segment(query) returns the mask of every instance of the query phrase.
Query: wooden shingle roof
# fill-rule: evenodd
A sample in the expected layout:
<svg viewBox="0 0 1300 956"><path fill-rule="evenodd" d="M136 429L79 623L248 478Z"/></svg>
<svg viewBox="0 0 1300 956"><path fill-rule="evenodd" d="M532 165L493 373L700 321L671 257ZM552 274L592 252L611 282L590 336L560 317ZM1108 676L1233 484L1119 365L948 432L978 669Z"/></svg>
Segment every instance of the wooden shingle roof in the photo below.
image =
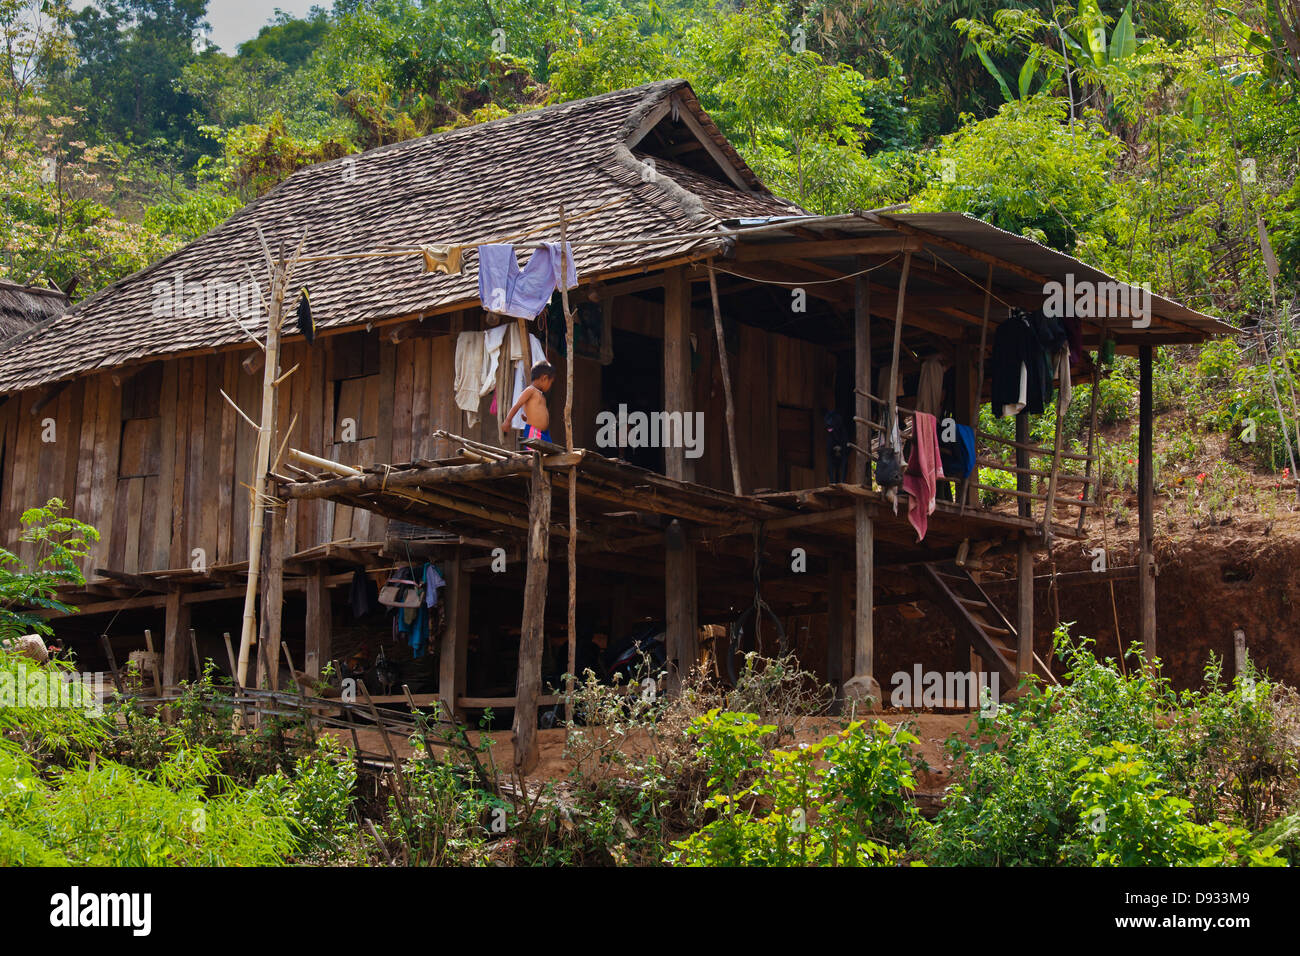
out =
<svg viewBox="0 0 1300 956"><path fill-rule="evenodd" d="M203 237L9 341L0 360L0 392L24 389L88 372L166 356L217 349L249 340L234 318L210 307L177 316L158 304L180 285L248 282L247 303L255 280L265 289L266 273L258 230L277 254L289 254L305 232L304 255L323 255L442 243L473 243L506 239L546 226L530 240L557 240L558 205L564 204L580 280L719 247L721 240L680 238L685 234L715 230L724 218L794 214L801 210L770 195L715 127L684 80L666 80L388 146L303 169ZM299 264L293 285L309 287L316 323L325 330L477 303L477 258L471 253L462 275L426 274L419 256L331 260ZM652 176L629 150L668 103L685 113L725 173L717 178L664 159ZM243 323L259 337L266 326L264 307ZM583 241L643 239L665 238L646 244L582 245Z"/></svg>

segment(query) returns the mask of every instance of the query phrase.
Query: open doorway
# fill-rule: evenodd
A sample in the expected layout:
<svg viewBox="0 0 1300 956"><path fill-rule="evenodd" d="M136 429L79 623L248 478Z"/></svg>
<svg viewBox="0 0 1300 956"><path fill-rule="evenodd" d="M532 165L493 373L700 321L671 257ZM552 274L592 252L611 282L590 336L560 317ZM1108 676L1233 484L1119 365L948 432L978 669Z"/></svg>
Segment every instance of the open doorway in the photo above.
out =
<svg viewBox="0 0 1300 956"><path fill-rule="evenodd" d="M625 407L625 415L638 411L648 414L663 410L663 391L662 340L614 327L613 332L613 362L602 370L601 408L620 416L620 406ZM617 448L599 448L600 453L612 457L620 457L635 465L662 473L665 464L663 448L621 446ZM620 440L626 440L625 434L620 434Z"/></svg>

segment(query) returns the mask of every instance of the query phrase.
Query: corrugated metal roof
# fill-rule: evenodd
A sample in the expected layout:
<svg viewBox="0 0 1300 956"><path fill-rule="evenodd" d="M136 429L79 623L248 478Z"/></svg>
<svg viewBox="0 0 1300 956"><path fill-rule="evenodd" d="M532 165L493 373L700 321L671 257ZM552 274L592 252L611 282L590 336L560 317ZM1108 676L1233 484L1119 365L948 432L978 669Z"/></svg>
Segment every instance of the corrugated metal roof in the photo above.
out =
<svg viewBox="0 0 1300 956"><path fill-rule="evenodd" d="M887 215L860 214L854 217L839 217L831 224L803 226L823 235L849 236L862 238L896 236L900 226L916 236L916 230L934 239L922 253L965 275L974 290L982 287L987 279L988 261L955 246L962 246L996 258L1025 271L1039 274L1035 279L1004 268L996 269L996 284L1028 296L1042 296L1044 281L1064 282L1072 274L1076 287L1080 282L1115 283L1122 281L1076 258L973 217L955 212L910 213L891 212ZM1150 290L1152 322L1148 329L1134 328L1125 331L1136 336L1143 332L1186 333L1189 341L1236 332L1234 327ZM782 230L765 233L760 240L750 240L760 247L764 243L798 241L796 233ZM772 217L770 223L781 223L781 217Z"/></svg>

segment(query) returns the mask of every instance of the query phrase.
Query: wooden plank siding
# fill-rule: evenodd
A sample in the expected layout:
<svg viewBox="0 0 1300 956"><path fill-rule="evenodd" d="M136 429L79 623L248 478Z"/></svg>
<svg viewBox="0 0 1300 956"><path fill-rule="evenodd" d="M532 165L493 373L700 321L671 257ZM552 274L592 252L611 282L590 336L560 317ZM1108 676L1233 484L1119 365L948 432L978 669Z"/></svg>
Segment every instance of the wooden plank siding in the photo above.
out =
<svg viewBox="0 0 1300 956"><path fill-rule="evenodd" d="M202 548L209 566L247 560L251 471L257 435L219 395L223 388L254 421L260 407L261 369L245 370L248 348L163 361L114 383L108 371L77 378L33 416L30 409L44 394L39 388L11 395L0 405L0 513L8 546L16 546L21 511L60 496L75 516L96 526L102 534L83 570L104 566L132 572L189 567L194 548ZM291 445L356 466L451 455L456 449L431 437L439 429L501 444L489 394L480 404L480 421L471 428L454 400L456 334L484 327L484 314L471 309L453 316L446 334L419 332L394 343L380 330L324 337L311 346L296 341L286 345L281 369L299 368L284 384L275 453L296 413ZM778 457L778 416L805 409L812 426L815 482L825 481L826 465L820 418L832 402L834 362L826 348L741 325L739 353L731 357L737 401L740 463L747 490L780 487L783 473ZM695 461L696 481L730 491L727 441L722 413L722 384L710 312L696 306L689 318L696 352L690 384L694 407L705 412L703 456ZM290 553L348 536L359 542L384 540L388 519L320 500L303 500L291 504L285 538ZM574 426L577 445L594 448L604 375L618 374L618 355L612 366L579 356L575 370ZM609 299L616 326L661 337L662 304L635 297ZM558 382L549 397L555 441L563 443L564 357L550 351ZM344 443L340 428L343 418L355 419L355 440ZM56 442L42 442L42 421L55 419Z"/></svg>

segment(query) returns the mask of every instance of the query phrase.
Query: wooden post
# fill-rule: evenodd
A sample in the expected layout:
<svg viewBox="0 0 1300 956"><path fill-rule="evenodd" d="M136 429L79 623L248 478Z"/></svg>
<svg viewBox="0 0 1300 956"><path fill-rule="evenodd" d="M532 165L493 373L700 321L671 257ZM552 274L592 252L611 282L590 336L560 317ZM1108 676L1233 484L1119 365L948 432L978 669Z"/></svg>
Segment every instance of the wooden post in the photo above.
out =
<svg viewBox="0 0 1300 956"><path fill-rule="evenodd" d="M319 680L323 666L332 659L332 611L329 592L326 582L326 567L322 564L317 564L307 578L306 591L305 671L313 680Z"/></svg>
<svg viewBox="0 0 1300 956"><path fill-rule="evenodd" d="M459 551L447 565L446 612L446 625L442 638L439 667L439 698L448 717L459 719L464 715L456 701L464 694L469 634L470 580L468 572L463 568Z"/></svg>
<svg viewBox="0 0 1300 956"><path fill-rule="evenodd" d="M880 686L873 676L874 639L873 628L873 577L874 545L872 519L865 501L856 498L854 506L856 535L855 596L856 613L853 622L853 639L842 648L844 696L858 698L871 697L878 705L881 700ZM864 451L857 454L854 478L859 484L871 487L871 462L864 452L870 449L872 436L866 421L873 419L871 404L865 393L872 393L872 372L869 298L870 292L867 276L859 276L856 281L854 306L856 411L855 444ZM857 259L858 272L866 267L864 257Z"/></svg>
<svg viewBox="0 0 1300 956"><path fill-rule="evenodd" d="M265 678L268 689L279 690L281 630L284 596L283 579L287 507L284 502L278 502L266 508L270 513L270 538L266 574L262 590L261 640L263 644L259 651L259 657L265 669Z"/></svg>
<svg viewBox="0 0 1300 956"><path fill-rule="evenodd" d="M540 454L533 453L529 513L528 558L524 595L517 679L516 702L513 725L514 769L521 776L527 776L536 768L539 758L536 745L538 697L540 693L541 665L544 643L544 622L549 561L549 536L551 512L551 480L542 467Z"/></svg>
<svg viewBox="0 0 1300 956"><path fill-rule="evenodd" d="M856 453L853 477L855 482L869 488L871 484L871 462L866 453L871 447L872 434L867 422L872 421L873 409L868 394L872 393L871 333L869 304L870 296L870 284L866 275L856 277L855 286L854 323L855 361L855 443L861 451ZM865 257L858 256L856 262L857 272L866 269Z"/></svg>
<svg viewBox="0 0 1300 956"><path fill-rule="evenodd" d="M665 598L666 644L668 659L668 692L673 695L679 692L684 678L695 668L698 660L698 598L695 548L680 521L675 519L669 523L665 537Z"/></svg>
<svg viewBox="0 0 1300 956"><path fill-rule="evenodd" d="M1033 555L1028 535L1022 534L1018 540L1017 571L1018 592L1017 601L1017 672L1022 677L1033 672L1034 661L1034 609L1033 576L1034 568Z"/></svg>
<svg viewBox="0 0 1300 956"><path fill-rule="evenodd" d="M708 265L714 324L721 374L724 388L726 425L728 437L734 491L737 496L744 494L738 458L734 404L724 330L721 314L715 273L711 259Z"/></svg>
<svg viewBox="0 0 1300 956"><path fill-rule="evenodd" d="M576 464L570 468L568 480L567 595L567 678L565 683L566 707L566 730L573 717L573 676L576 669L576 586L577 502L578 468ZM566 451L574 452L572 412L576 358L574 326L574 316L569 304L565 264L568 257L567 234L563 205L559 209L561 247L561 280L560 285L566 332L566 388L564 410L564 420Z"/></svg>
<svg viewBox="0 0 1300 956"><path fill-rule="evenodd" d="M836 554L829 558L828 591L828 618L827 681L835 687L838 698L842 699L845 682L853 676L855 649L853 631L852 592L849 588L844 560Z"/></svg>
<svg viewBox="0 0 1300 956"><path fill-rule="evenodd" d="M1152 345L1141 345L1139 353L1140 400L1139 417L1138 478L1139 536L1138 584L1139 590L1139 637L1146 661L1150 664L1157 655L1155 584L1156 569L1152 548L1154 532L1153 409Z"/></svg>
<svg viewBox="0 0 1300 956"><path fill-rule="evenodd" d="M873 709L879 706L882 700L881 688L874 676L874 530L872 517L864 503L858 502L855 506L856 538L856 582L854 636L853 676L845 683L845 696L860 700L871 699Z"/></svg>
<svg viewBox="0 0 1300 956"><path fill-rule="evenodd" d="M169 591L165 600L165 622L161 692L166 693L168 689L176 687L187 672L189 655L188 636L190 625L190 606L183 603L181 591Z"/></svg>
<svg viewBox="0 0 1300 956"><path fill-rule="evenodd" d="M1028 472L1030 465L1029 452L1027 447L1029 440L1029 431L1028 412L1023 410L1016 415L1015 430L1017 447L1015 452L1017 472L1016 478L1017 490L1025 493L1018 496L1018 516L1026 518L1032 517L1032 500L1027 493L1032 492L1031 477Z"/></svg>
<svg viewBox="0 0 1300 956"><path fill-rule="evenodd" d="M993 272L994 266L989 263L984 291L983 311L978 353L978 363L974 387L974 409L969 425L978 432L979 411L982 400L988 327L991 308ZM967 503L976 508L979 504L979 467L976 463L964 487L968 493L963 500L963 506Z"/></svg>
<svg viewBox="0 0 1300 956"><path fill-rule="evenodd" d="M664 410L669 413L679 412L685 428L685 416L693 411L690 393L690 346L691 316L690 283L683 268L678 267L668 271L666 275L663 335L664 361ZM685 457L683 436L679 436L675 443L664 442L665 474L671 478L688 481L694 479L694 462Z"/></svg>

